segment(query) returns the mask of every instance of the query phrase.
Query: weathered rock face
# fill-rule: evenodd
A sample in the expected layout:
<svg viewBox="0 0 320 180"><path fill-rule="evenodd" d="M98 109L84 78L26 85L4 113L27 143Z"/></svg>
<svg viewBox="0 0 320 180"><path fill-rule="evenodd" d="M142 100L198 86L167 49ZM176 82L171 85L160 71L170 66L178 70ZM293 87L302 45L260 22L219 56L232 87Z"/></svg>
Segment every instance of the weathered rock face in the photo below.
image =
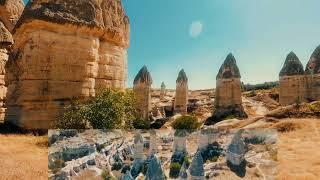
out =
<svg viewBox="0 0 320 180"><path fill-rule="evenodd" d="M0 21L2 21L5 25L7 29L11 32L16 24L24 9L24 4L22 0L0 0Z"/></svg>
<svg viewBox="0 0 320 180"><path fill-rule="evenodd" d="M306 98L309 100L319 100L320 98L320 46L318 46L315 50L311 56L306 68L306 84L307 82L306 89Z"/></svg>
<svg viewBox="0 0 320 180"><path fill-rule="evenodd" d="M178 77L176 81L176 92L174 106L174 112L177 113L186 114L187 112L188 94L188 79L184 70L182 69L179 73Z"/></svg>
<svg viewBox="0 0 320 180"><path fill-rule="evenodd" d="M137 159L144 159L144 139L140 132L138 132L135 134L134 141L134 158Z"/></svg>
<svg viewBox="0 0 320 180"><path fill-rule="evenodd" d="M187 144L186 140L187 142L187 137L188 135L186 131L184 130L176 130L174 136L173 148L173 152L187 152Z"/></svg>
<svg viewBox="0 0 320 180"><path fill-rule="evenodd" d="M161 101L165 100L166 92L166 84L165 86L164 82L162 82L161 87L160 95L160 99Z"/></svg>
<svg viewBox="0 0 320 180"><path fill-rule="evenodd" d="M241 77L240 72L235 59L233 55L229 54L224 62L221 67L217 76L216 86L215 99L215 111L212 118L211 118L205 123L208 125L213 124L229 116L233 116L239 118L246 118L247 116L242 105L241 88L241 83L240 79Z"/></svg>
<svg viewBox="0 0 320 180"><path fill-rule="evenodd" d="M120 0L67 0L31 0L27 5L23 13L14 30L14 35L15 43L12 55L6 66L7 74L6 78L8 86L7 100L8 112L6 115L6 120L21 127L28 128L42 128L46 129L59 115L65 105L69 103L70 99L74 98L94 96L99 89L106 88L124 88L127 76L127 50L129 43L129 21L125 13Z"/></svg>
<svg viewBox="0 0 320 180"><path fill-rule="evenodd" d="M226 156L227 161L233 164L234 165L240 165L245 159L245 154L247 150L247 146L243 140L242 137L243 130L238 130L240 131L236 132L232 140L232 141L228 147L227 152L227 158Z"/></svg>
<svg viewBox="0 0 320 180"><path fill-rule="evenodd" d="M279 98L281 106L282 105L287 105L292 104L298 102L303 102L305 99L305 95L306 91L305 86L305 79L303 66L298 57L292 52L287 56L287 57L283 67L279 75L280 75L280 82L279 80L280 86Z"/></svg>
<svg viewBox="0 0 320 180"><path fill-rule="evenodd" d="M155 130L150 130L150 142L149 155L156 154L158 152L157 139L157 135Z"/></svg>
<svg viewBox="0 0 320 180"><path fill-rule="evenodd" d="M7 89L5 86L5 65L8 60L8 49L13 43L12 35L11 34L6 28L4 24L0 21L0 121L2 121L4 120L5 112L4 103L6 96ZM1 0L0 2L1 4Z"/></svg>
<svg viewBox="0 0 320 180"><path fill-rule="evenodd" d="M144 66L138 73L135 78L133 86L134 94L135 92L136 102L136 108L140 116L140 118L147 120L149 119L149 114L152 109L151 106L151 91L152 79L151 75L146 66Z"/></svg>

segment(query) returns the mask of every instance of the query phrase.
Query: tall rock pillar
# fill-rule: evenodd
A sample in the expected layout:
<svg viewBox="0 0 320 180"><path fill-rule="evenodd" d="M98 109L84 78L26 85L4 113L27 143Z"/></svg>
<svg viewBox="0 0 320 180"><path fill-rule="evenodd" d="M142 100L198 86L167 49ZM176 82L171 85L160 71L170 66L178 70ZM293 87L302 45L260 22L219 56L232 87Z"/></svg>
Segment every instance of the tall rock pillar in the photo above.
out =
<svg viewBox="0 0 320 180"><path fill-rule="evenodd" d="M320 46L318 46L312 54L308 63L306 67L306 78L307 82L306 87L306 98L311 101L320 100Z"/></svg>
<svg viewBox="0 0 320 180"><path fill-rule="evenodd" d="M166 92L166 86L163 81L161 85L160 95L160 99L161 101L165 100Z"/></svg>
<svg viewBox="0 0 320 180"><path fill-rule="evenodd" d="M232 54L230 53L227 57L222 65L216 78L215 106L215 111L212 118L208 119L206 124L210 125L222 120L227 117L231 116L242 119L247 117L247 115L244 111L242 104L241 85L240 77L241 78L240 72L238 67L236 63L236 60Z"/></svg>
<svg viewBox="0 0 320 180"><path fill-rule="evenodd" d="M148 120L149 118L149 114L151 110L151 91L152 79L151 75L146 66L143 66L136 76L134 80L133 89L135 94L136 100L136 105L135 105L141 119Z"/></svg>
<svg viewBox="0 0 320 180"><path fill-rule="evenodd" d="M303 102L305 99L305 94L306 90L305 85L305 79L303 66L299 59L295 54L295 53L292 52L288 54L283 67L279 75L279 79L280 89L279 96L280 104L283 105L288 105L300 102Z"/></svg>
<svg viewBox="0 0 320 180"><path fill-rule="evenodd" d="M188 79L186 74L184 70L182 69L179 73L178 77L176 81L176 91L174 105L174 112L176 113L187 114L188 95Z"/></svg>
<svg viewBox="0 0 320 180"><path fill-rule="evenodd" d="M84 1L74 0L31 0L26 6L14 30L14 37L15 43L11 57L6 66L7 84L8 84L6 121L24 128L35 129L47 129L63 112L64 106L70 103L70 99L94 96L98 90L105 88L117 88L124 89L127 76L127 49L129 45L129 20L125 13L120 0L88 0Z"/></svg>

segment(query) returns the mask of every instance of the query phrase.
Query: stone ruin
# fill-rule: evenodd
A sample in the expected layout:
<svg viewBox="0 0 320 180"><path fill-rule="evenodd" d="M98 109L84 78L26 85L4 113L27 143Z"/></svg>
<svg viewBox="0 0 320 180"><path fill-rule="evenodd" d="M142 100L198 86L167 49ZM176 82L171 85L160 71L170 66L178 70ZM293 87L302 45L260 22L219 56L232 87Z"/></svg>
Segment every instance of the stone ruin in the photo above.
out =
<svg viewBox="0 0 320 180"><path fill-rule="evenodd" d="M281 105L287 105L292 104L296 102L300 102L304 101L305 93L305 79L303 66L296 54L292 52L290 52L287 56L283 67L279 75L280 77L279 84L280 82L279 95L279 100Z"/></svg>
<svg viewBox="0 0 320 180"><path fill-rule="evenodd" d="M120 0L71 0L67 1L57 0L30 0L13 30L13 35L15 42L8 62L6 66L6 82L8 86L7 101L7 111L5 120L18 126L31 129L48 129L51 123L58 118L66 104L70 103L70 99L94 96L101 88L125 88L127 73L127 49L129 45L129 20L125 13ZM18 7L13 7L12 12L17 12Z"/></svg>
<svg viewBox="0 0 320 180"><path fill-rule="evenodd" d="M184 70L182 69L179 73L178 77L176 81L176 92L174 104L174 112L176 113L187 114L188 95L188 79L186 74Z"/></svg>
<svg viewBox="0 0 320 180"><path fill-rule="evenodd" d="M5 104L7 89L5 85L5 66L9 58L10 50L11 52L11 47L13 44L13 38L11 33L24 8L24 4L22 0L0 0L0 64L1 68L0 75L0 121L4 121L6 108L5 109Z"/></svg>
<svg viewBox="0 0 320 180"><path fill-rule="evenodd" d="M315 50L311 56L309 61L304 72L303 66L298 57L292 52L287 56L286 60L282 69L279 75L280 89L279 97L281 105L287 105L304 102L305 101L315 101L320 99L320 45Z"/></svg>
<svg viewBox="0 0 320 180"><path fill-rule="evenodd" d="M230 116L242 119L247 118L247 114L246 114L242 105L241 83L240 79L241 77L239 69L236 63L235 57L230 53L227 57L222 65L216 78L215 105L215 111L212 117L207 120L206 125L210 125L222 120L227 117Z"/></svg>
<svg viewBox="0 0 320 180"><path fill-rule="evenodd" d="M147 120L149 119L149 115L151 110L151 91L152 79L151 75L146 66L143 66L140 70L136 76L134 80L133 86L133 90L135 94L136 101L135 105L139 115L141 119Z"/></svg>
<svg viewBox="0 0 320 180"><path fill-rule="evenodd" d="M160 99L161 101L165 100L166 92L166 86L164 82L162 82L161 86L160 95Z"/></svg>

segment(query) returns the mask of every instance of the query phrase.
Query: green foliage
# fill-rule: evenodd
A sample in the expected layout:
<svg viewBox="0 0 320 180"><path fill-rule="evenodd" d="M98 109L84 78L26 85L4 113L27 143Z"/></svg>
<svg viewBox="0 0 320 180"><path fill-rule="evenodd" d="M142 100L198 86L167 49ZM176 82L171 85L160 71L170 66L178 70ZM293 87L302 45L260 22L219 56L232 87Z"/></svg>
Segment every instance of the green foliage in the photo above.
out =
<svg viewBox="0 0 320 180"><path fill-rule="evenodd" d="M318 101L309 105L310 110L315 113L320 113L320 101Z"/></svg>
<svg viewBox="0 0 320 180"><path fill-rule="evenodd" d="M54 127L60 129L84 129L90 127L97 129L111 129L132 128L132 121L135 119L136 113L134 106L134 95L132 91L124 91L108 89L98 93L96 97L89 98L85 100L80 100L72 102L72 104L66 107L64 113L60 119L55 123Z"/></svg>
<svg viewBox="0 0 320 180"><path fill-rule="evenodd" d="M139 119L141 118L137 118L133 120L133 128L136 129L150 129L150 122L149 120Z"/></svg>
<svg viewBox="0 0 320 180"><path fill-rule="evenodd" d="M242 86L244 86L243 89L247 91L258 90L265 90L274 88L279 86L279 82L277 81L275 82L264 82L266 83L251 85L253 84L246 84Z"/></svg>
<svg viewBox="0 0 320 180"><path fill-rule="evenodd" d="M237 117L234 115L228 115L228 116L224 118L224 120L235 119Z"/></svg>
<svg viewBox="0 0 320 180"><path fill-rule="evenodd" d="M180 171L181 167L181 164L179 163L171 163L170 166L170 175L169 173L170 178L178 178L179 176Z"/></svg>
<svg viewBox="0 0 320 180"><path fill-rule="evenodd" d="M201 123L199 123L196 117L192 116L181 116L172 123L172 127L175 129L178 129L183 130L181 129L193 131L198 129L199 127L200 129Z"/></svg>

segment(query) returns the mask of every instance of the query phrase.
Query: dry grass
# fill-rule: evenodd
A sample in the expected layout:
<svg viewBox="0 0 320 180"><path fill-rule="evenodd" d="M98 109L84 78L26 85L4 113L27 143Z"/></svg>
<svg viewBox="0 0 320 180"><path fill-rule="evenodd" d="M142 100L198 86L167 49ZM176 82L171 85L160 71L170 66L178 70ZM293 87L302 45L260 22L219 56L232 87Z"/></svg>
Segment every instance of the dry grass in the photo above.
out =
<svg viewBox="0 0 320 180"><path fill-rule="evenodd" d="M298 179L309 180L313 180L319 179L320 175L320 119L293 119L289 120L284 120L277 125L281 129L285 131L279 135L278 155L279 164L278 179L283 180L294 180ZM286 124L294 128L283 128Z"/></svg>
<svg viewBox="0 0 320 180"><path fill-rule="evenodd" d="M19 134L10 134L6 135L0 135L0 179L6 180L25 179L48 179L48 155L47 146L48 140L47 136L38 136Z"/></svg>

